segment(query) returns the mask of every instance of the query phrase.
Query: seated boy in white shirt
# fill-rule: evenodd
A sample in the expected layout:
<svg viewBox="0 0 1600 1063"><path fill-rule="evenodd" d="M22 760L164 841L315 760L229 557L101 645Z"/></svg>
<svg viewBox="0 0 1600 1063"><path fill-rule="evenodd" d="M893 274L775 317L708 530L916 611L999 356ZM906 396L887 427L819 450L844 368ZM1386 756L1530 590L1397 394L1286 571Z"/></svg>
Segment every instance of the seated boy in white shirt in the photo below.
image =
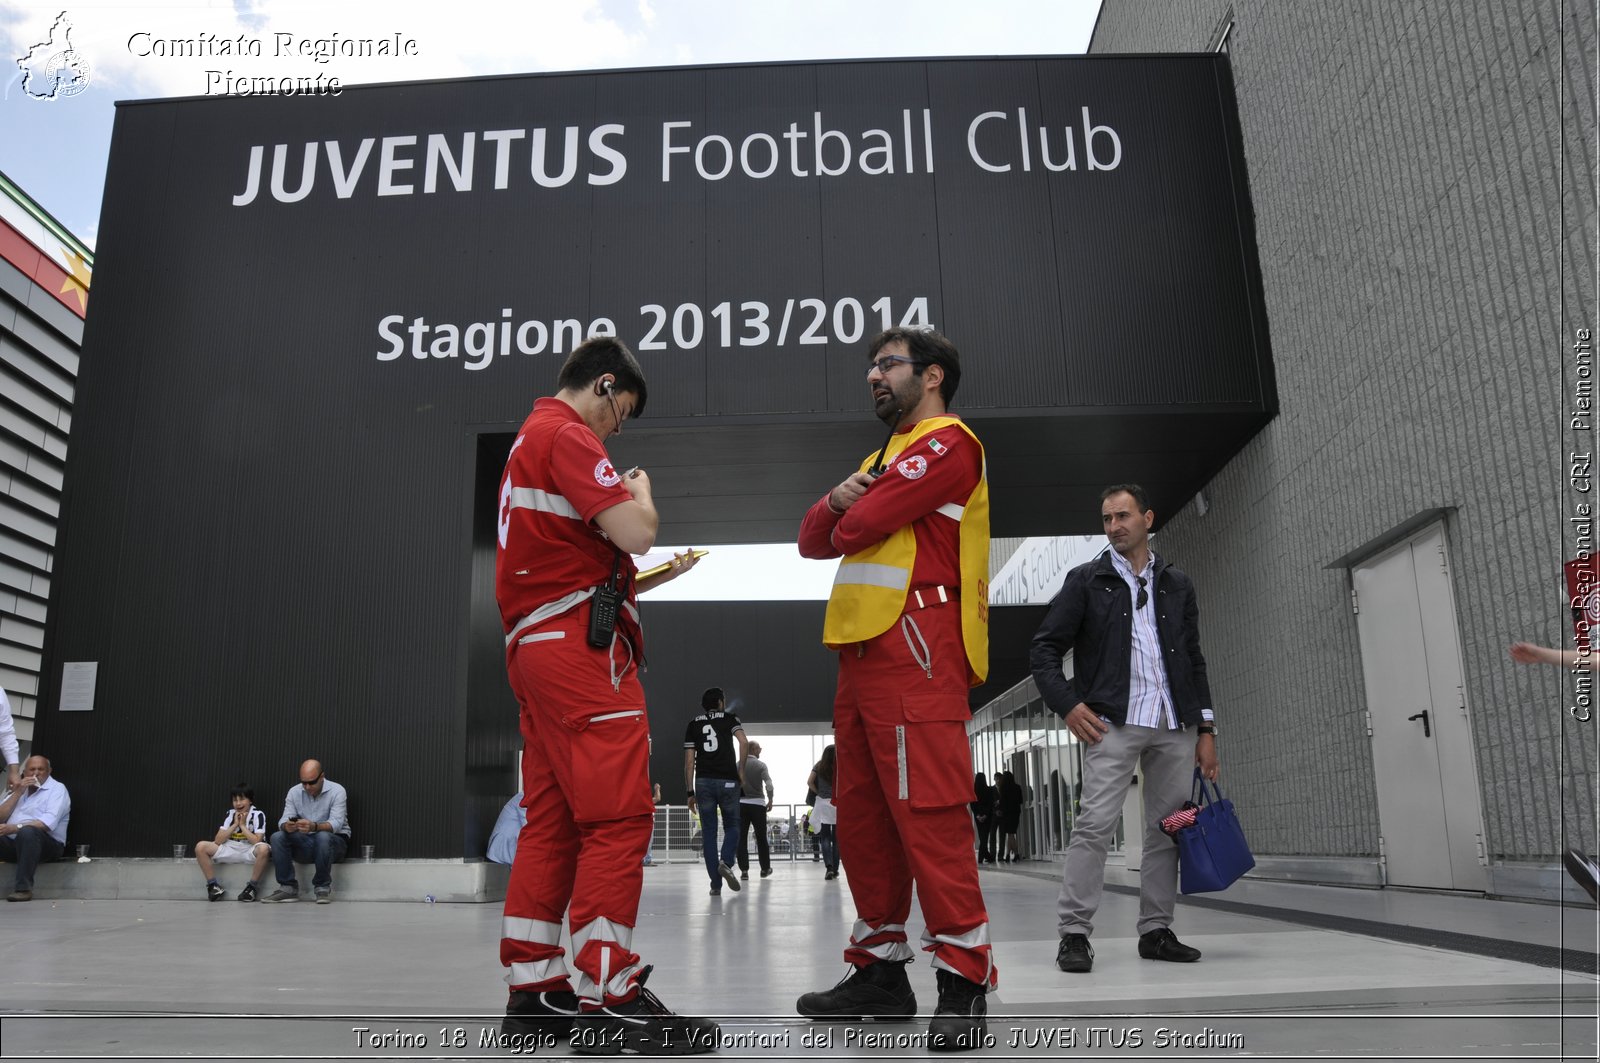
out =
<svg viewBox="0 0 1600 1063"><path fill-rule="evenodd" d="M270 859L271 851L265 839L267 826L265 812L253 805L253 789L243 783L238 783L230 791L231 806L213 840L203 840L196 844L196 860L206 879L207 899L214 901L222 899L226 893L215 877L213 863L254 863L251 879L237 897L240 902L256 902L259 883Z"/></svg>

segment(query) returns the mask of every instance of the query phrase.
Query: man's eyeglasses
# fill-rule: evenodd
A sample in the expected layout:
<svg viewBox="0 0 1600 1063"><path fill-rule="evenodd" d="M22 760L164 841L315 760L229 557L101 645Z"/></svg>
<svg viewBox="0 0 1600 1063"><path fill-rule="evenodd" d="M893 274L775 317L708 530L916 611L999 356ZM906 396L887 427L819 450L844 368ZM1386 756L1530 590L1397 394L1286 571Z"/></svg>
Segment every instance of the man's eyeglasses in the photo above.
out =
<svg viewBox="0 0 1600 1063"><path fill-rule="evenodd" d="M1138 585L1138 589L1136 601L1136 610L1144 608L1148 601L1148 596L1146 588L1147 582L1144 577L1136 577Z"/></svg>
<svg viewBox="0 0 1600 1063"><path fill-rule="evenodd" d="M320 775L310 781L302 780L301 785L306 788L309 789L318 785L323 780L323 775L319 774Z"/></svg>
<svg viewBox="0 0 1600 1063"><path fill-rule="evenodd" d="M870 363L865 372L869 375L876 370L881 375L886 375L895 365L904 364L920 367L929 364L925 361L898 355L890 355L878 359Z"/></svg>

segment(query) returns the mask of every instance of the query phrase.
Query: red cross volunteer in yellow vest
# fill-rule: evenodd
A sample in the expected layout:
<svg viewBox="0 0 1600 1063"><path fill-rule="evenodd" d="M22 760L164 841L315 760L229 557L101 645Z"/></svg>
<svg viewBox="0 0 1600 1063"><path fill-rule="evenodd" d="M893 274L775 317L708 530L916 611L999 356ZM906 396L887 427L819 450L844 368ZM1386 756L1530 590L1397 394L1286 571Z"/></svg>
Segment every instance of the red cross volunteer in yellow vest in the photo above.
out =
<svg viewBox="0 0 1600 1063"><path fill-rule="evenodd" d="M800 526L799 551L808 558L841 558L824 623L824 642L841 655L833 721L838 759L834 792L840 853L858 916L845 955L852 972L833 989L802 995L796 1009L812 1019L912 1018L917 1003L904 966L914 957L905 932L914 885L926 926L921 947L932 954L939 994L928 1038L932 1049L970 1049L984 1044L987 991L998 983L976 865L974 828L966 806L973 798L973 773L967 736L968 688L984 681L988 668L987 626L989 511L983 447L969 427L946 411L961 377L959 354L951 341L931 330L896 328L880 334L868 347L867 377L877 417L893 427L887 446L812 506Z"/></svg>

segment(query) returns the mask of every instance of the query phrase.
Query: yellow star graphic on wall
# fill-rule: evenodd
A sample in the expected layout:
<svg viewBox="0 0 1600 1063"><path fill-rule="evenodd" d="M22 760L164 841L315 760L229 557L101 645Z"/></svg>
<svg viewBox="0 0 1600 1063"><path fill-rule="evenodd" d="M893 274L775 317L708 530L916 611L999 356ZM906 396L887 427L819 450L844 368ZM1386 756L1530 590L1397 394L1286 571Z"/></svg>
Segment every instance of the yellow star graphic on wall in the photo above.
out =
<svg viewBox="0 0 1600 1063"><path fill-rule="evenodd" d="M65 278L58 294L74 293L77 297L82 311L86 313L88 293L91 277L91 271L83 257L75 251L62 247L63 252L71 262L72 270L70 275Z"/></svg>

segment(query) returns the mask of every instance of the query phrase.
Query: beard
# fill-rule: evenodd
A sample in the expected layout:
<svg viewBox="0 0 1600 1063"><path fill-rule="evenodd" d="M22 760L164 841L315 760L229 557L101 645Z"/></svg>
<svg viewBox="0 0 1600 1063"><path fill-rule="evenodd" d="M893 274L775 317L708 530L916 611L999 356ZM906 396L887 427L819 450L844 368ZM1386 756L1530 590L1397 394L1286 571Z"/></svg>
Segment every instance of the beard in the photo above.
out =
<svg viewBox="0 0 1600 1063"><path fill-rule="evenodd" d="M890 385L886 382L873 390L874 411L877 417L887 425L894 425L904 413L916 406L921 397L921 381L919 375L911 374L897 387Z"/></svg>

